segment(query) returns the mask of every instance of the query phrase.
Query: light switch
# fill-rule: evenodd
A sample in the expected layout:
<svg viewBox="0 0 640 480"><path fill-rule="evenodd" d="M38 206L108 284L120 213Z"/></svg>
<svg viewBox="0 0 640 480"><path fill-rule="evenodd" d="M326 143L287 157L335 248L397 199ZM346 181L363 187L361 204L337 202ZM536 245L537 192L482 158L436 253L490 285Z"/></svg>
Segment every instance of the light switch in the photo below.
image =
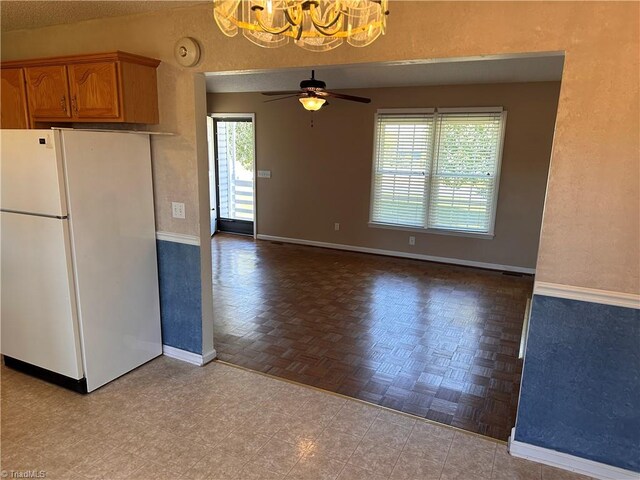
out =
<svg viewBox="0 0 640 480"><path fill-rule="evenodd" d="M258 178L271 178L271 171L269 170L258 170L257 175L258 173Z"/></svg>

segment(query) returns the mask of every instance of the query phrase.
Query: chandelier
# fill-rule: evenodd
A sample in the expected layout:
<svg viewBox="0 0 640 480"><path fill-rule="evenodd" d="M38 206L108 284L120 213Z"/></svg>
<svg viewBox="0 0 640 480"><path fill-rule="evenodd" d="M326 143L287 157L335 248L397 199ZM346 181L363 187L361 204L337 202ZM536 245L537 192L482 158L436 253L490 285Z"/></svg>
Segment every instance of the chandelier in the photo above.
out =
<svg viewBox="0 0 640 480"><path fill-rule="evenodd" d="M346 40L351 46L362 47L370 44L385 32L388 0L214 0L214 19L224 34L231 37L236 35L240 29L247 39L261 47L272 48L287 45L292 38L296 45L311 51L328 51L341 45Z"/></svg>

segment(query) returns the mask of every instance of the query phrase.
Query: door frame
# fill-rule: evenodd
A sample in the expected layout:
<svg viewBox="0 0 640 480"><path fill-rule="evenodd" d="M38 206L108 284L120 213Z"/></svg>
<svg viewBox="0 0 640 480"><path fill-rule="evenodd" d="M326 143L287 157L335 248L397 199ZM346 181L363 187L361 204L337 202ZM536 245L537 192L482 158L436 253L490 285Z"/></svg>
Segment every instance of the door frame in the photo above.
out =
<svg viewBox="0 0 640 480"><path fill-rule="evenodd" d="M253 143L254 147L253 152L253 179L254 183L253 194L253 206L254 210L253 229L253 238L256 239L258 232L258 213L257 190L258 185L257 166L257 152L256 117L255 113L209 113L208 116L212 118L214 121L228 119L250 118L253 126ZM213 126L214 144L213 149L215 165L217 165L218 161L216 153L217 147L217 139L215 139L215 125ZM219 198L217 198L217 207L219 210ZM219 195L218 189L216 185L216 195ZM219 211L216 211L217 215L219 215Z"/></svg>
<svg viewBox="0 0 640 480"><path fill-rule="evenodd" d="M214 120L211 116L207 116L207 131L208 153L208 162L209 174L208 178L209 194L210 235L212 238L217 231L218 217L217 180L215 152L215 129ZM211 221L212 216L211 211L215 209L215 227Z"/></svg>

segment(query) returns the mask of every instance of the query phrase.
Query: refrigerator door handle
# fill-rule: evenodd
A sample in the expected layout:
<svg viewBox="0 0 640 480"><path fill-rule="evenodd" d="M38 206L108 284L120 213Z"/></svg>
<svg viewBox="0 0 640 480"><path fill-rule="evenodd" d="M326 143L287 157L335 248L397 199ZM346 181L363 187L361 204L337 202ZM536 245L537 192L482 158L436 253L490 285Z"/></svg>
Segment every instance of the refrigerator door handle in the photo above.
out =
<svg viewBox="0 0 640 480"><path fill-rule="evenodd" d="M8 209L0 209L0 212L16 214L33 216L47 218L59 219L61 220L68 219L68 215L64 215L60 216L56 215L41 214L30 212L21 211Z"/></svg>

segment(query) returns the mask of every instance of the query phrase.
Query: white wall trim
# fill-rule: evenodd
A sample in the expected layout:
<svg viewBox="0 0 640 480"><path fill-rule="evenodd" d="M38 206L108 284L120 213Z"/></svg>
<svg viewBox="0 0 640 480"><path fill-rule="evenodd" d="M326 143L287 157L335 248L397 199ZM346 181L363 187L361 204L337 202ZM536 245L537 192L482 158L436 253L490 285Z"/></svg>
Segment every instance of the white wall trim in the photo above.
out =
<svg viewBox="0 0 640 480"><path fill-rule="evenodd" d="M502 113L505 109L501 106L496 106L494 107L437 107L437 112L442 113Z"/></svg>
<svg viewBox="0 0 640 480"><path fill-rule="evenodd" d="M512 456L522 458L554 467L603 480L636 480L640 477L638 473L560 452L524 443L514 440L515 429L512 429L508 448L509 452Z"/></svg>
<svg viewBox="0 0 640 480"><path fill-rule="evenodd" d="M158 231L156 234L156 239L166 241L177 243L187 244L191 245L200 246L200 241L199 237L191 235L181 234L168 232Z"/></svg>
<svg viewBox="0 0 640 480"><path fill-rule="evenodd" d="M535 269L525 267L513 266L451 258L388 250L331 243L266 235L262 234L258 234L257 239L262 240L273 241L341 250L381 255L429 261L466 266L521 273L531 274L535 274Z"/></svg>
<svg viewBox="0 0 640 480"><path fill-rule="evenodd" d="M376 113L387 114L433 114L437 110L433 107L417 108L406 107L408 108L381 108L376 110Z"/></svg>
<svg viewBox="0 0 640 480"><path fill-rule="evenodd" d="M202 355L202 365L204 365L212 361L217 357L217 353L215 349L212 348L210 351Z"/></svg>
<svg viewBox="0 0 640 480"><path fill-rule="evenodd" d="M459 231L440 229L417 227L408 227L397 225L378 223L370 221L368 223L369 228L376 228L393 230L404 231L412 231L418 233L434 234L439 235L454 236L484 239L490 240L496 237L491 233L476 233Z"/></svg>
<svg viewBox="0 0 640 480"><path fill-rule="evenodd" d="M167 345L163 345L163 355L179 360L199 366L203 366L216 358L216 351L212 350L203 355L197 354L173 347Z"/></svg>
<svg viewBox="0 0 640 480"><path fill-rule="evenodd" d="M574 286L545 282L536 281L534 284L534 294L575 300L637 309L640 309L640 295Z"/></svg>

